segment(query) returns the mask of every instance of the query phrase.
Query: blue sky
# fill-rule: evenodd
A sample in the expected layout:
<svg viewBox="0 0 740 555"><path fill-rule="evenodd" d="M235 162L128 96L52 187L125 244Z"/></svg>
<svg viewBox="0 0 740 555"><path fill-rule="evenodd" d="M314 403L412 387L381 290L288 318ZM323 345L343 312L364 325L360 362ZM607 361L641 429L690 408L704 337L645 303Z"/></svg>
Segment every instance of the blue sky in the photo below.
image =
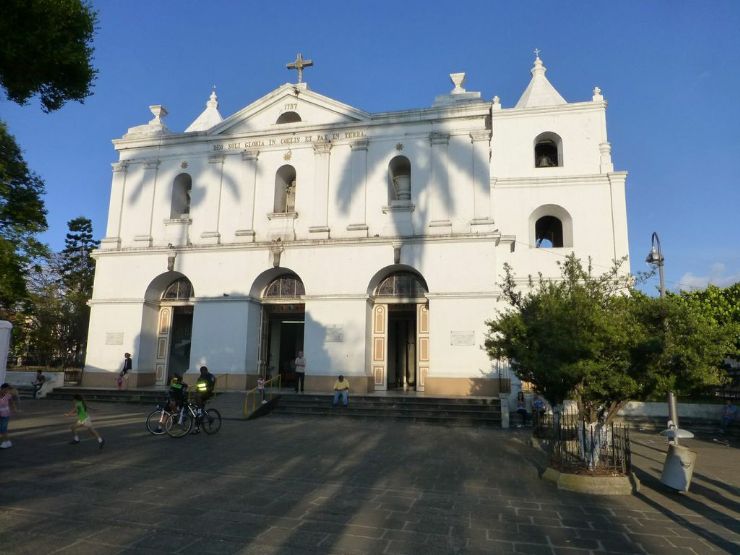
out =
<svg viewBox="0 0 740 555"><path fill-rule="evenodd" d="M709 280L722 286L740 280L740 185L737 167L740 162L740 2L734 1L489 1L317 2L155 1L94 1L101 19L95 41L95 65L99 72L92 95L84 104L72 103L54 114L43 114L35 101L24 107L0 100L0 113L21 145L27 162L46 181L50 229L42 238L58 251L63 247L67 221L81 215L92 219L96 237L104 236L113 161L117 160L110 140L151 119L149 104L165 104L170 114L166 121L171 130L182 131L203 109L213 84L217 85L221 113L226 117L296 76L284 67L299 51L316 63L304 76L315 91L370 112L428 107L436 95L450 92L449 72L467 72L466 89L480 91L487 100L498 94L504 107L513 107L528 83L534 48L539 48L551 82L568 101L589 100L596 84L609 102L607 121L615 169L628 171L627 192L631 270L643 272L653 230L661 235L668 289L705 285Z"/></svg>

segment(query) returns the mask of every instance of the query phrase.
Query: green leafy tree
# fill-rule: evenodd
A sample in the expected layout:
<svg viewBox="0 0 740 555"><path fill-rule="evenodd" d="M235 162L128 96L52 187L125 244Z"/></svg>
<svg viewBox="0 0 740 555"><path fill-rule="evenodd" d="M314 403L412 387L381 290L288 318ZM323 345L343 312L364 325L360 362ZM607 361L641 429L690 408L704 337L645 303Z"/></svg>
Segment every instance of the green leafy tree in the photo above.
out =
<svg viewBox="0 0 740 555"><path fill-rule="evenodd" d="M487 323L489 329L485 346L491 358L509 359L516 376L531 383L555 405L572 398L578 403L580 413L593 422L602 414L609 422L626 401L650 399L674 390L685 394L722 380L720 367L723 354L731 340L724 329L709 318L702 317L683 303L670 298L660 299L650 298L633 290L631 277L621 271L621 263L616 263L610 271L599 275L572 255L561 263L561 279L531 281L527 293L517 289L512 269L506 265L502 291L511 307Z"/></svg>
<svg viewBox="0 0 740 555"><path fill-rule="evenodd" d="M8 99L22 105L38 94L44 112L56 111L67 101L82 101L88 96L96 73L92 66L92 40L97 20L97 13L84 0L4 0L0 5L0 85ZM44 182L27 167L18 145L4 123L0 121L0 318L10 319L19 325L25 316L16 314L23 300L27 298L26 276L33 267L35 259L45 254L45 248L34 237L48 226L43 202Z"/></svg>
<svg viewBox="0 0 740 555"><path fill-rule="evenodd" d="M42 107L45 112L57 111L67 100L82 101L90 94L90 88L96 74L92 64L93 49L92 42L98 16L87 2L79 0L3 0L0 4L0 82L10 100L22 105L35 95L39 95Z"/></svg>
<svg viewBox="0 0 740 555"><path fill-rule="evenodd" d="M722 288L714 285L709 285L706 289L687 292L682 290L679 294L669 294L669 296L676 296L689 305L693 310L702 314L718 325L727 328L730 334L734 334L735 338L732 350L727 353L728 358L740 359L740 281L730 286Z"/></svg>
<svg viewBox="0 0 740 555"><path fill-rule="evenodd" d="M99 241L93 239L93 227L90 218L78 217L68 222L69 231L66 236L64 249L60 254L61 259L60 278L64 288L65 312L65 335L64 339L65 349L68 354L67 364L77 365L81 363L85 352L89 320L89 308L87 304L92 295L95 265L90 253L99 246Z"/></svg>
<svg viewBox="0 0 740 555"><path fill-rule="evenodd" d="M24 275L36 257L41 256L47 251L34 237L47 228L46 211L43 204L44 185L41 179L30 171L13 136L9 134L6 125L0 121L0 317L5 317L26 294Z"/></svg>

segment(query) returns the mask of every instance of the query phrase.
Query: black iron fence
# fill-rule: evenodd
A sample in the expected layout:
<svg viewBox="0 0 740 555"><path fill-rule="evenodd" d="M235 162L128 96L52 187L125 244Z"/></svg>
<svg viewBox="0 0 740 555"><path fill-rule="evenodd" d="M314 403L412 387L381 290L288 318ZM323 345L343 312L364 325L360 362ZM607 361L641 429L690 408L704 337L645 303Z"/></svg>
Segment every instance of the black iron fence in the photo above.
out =
<svg viewBox="0 0 740 555"><path fill-rule="evenodd" d="M550 450L550 465L563 472L605 474L629 474L631 470L631 452L628 426L616 424L588 423L577 414L534 414L534 435L543 441Z"/></svg>

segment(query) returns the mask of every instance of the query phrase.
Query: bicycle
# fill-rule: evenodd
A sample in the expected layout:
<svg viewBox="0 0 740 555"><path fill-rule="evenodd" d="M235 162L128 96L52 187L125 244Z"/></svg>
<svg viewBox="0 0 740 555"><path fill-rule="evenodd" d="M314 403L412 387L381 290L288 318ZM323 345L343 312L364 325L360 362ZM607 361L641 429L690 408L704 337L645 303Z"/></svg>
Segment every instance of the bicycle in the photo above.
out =
<svg viewBox="0 0 740 555"><path fill-rule="evenodd" d="M157 405L156 409L149 413L146 419L146 428L152 435L161 435L166 433L165 427L167 419L171 413L168 407L167 403L161 405Z"/></svg>
<svg viewBox="0 0 740 555"><path fill-rule="evenodd" d="M221 425L221 415L217 409L211 408L202 411L198 406L191 402L189 402L180 408L177 412L169 414L166 420L165 427L165 431L170 437L179 438L186 436L190 433L194 425L198 425L203 428L204 432L210 435L219 432Z"/></svg>

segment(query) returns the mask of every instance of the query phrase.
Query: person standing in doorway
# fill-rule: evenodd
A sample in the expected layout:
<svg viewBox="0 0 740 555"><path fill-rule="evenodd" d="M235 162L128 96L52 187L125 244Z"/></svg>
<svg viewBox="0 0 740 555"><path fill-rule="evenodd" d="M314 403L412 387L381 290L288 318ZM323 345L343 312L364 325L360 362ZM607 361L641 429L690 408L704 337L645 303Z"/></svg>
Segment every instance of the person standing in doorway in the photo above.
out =
<svg viewBox="0 0 740 555"><path fill-rule="evenodd" d="M304 356L304 352L302 350L298 352L297 357L295 360L296 384L296 392L304 392L305 378L306 360Z"/></svg>
<svg viewBox="0 0 740 555"><path fill-rule="evenodd" d="M64 416L77 416L76 422L72 425L71 429L74 435L73 440L69 443L74 444L78 444L80 441L78 434L78 428L87 428L91 435L92 435L98 440L99 449L103 448L105 441L94 428L87 412L87 406L82 396L78 394L75 394L73 400L73 408Z"/></svg>
<svg viewBox="0 0 740 555"><path fill-rule="evenodd" d="M121 371L120 372L117 381L118 388L119 390L127 387L128 377L128 373L132 368L132 361L130 353L125 353Z"/></svg>

